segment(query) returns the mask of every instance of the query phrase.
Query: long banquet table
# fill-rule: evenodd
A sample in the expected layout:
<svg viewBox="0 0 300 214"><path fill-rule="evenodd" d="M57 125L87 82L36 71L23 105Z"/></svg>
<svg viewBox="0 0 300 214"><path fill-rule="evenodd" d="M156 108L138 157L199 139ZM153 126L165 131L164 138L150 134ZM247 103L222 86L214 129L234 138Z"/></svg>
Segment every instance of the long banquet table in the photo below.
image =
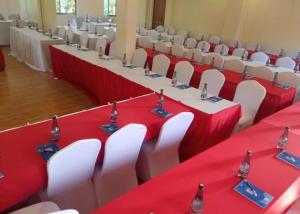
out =
<svg viewBox="0 0 300 214"><path fill-rule="evenodd" d="M51 120L42 122L11 130L0 132L0 152L1 156L0 167L0 171L4 173L5 178L0 179L0 212L21 201L33 194L46 187L47 181L46 162L35 150L36 147L46 143L50 140ZM103 158L104 150L103 144L110 136L99 127L110 122L111 105L107 105L101 107L65 116L58 119L58 123L61 129L61 138L58 145L62 148L78 140L94 138L101 140L102 144L102 148L98 160L100 163ZM147 134L145 139L145 143L158 136L161 127L168 118L161 118L150 111L157 106L158 94L153 94L146 95L117 103L118 117L117 126L122 127L130 123L144 124L147 128ZM181 112L190 111L190 108L166 97L164 107L175 115Z"/></svg>
<svg viewBox="0 0 300 214"><path fill-rule="evenodd" d="M36 70L45 72L51 70L51 63L49 53L49 46L56 44L63 44L64 40L60 38L54 38L52 39L46 36L39 32L32 30L28 28L24 28L10 27L10 40L12 55L16 57L19 61L23 61L31 67Z"/></svg>
<svg viewBox="0 0 300 214"><path fill-rule="evenodd" d="M4 71L5 69L5 60L3 51L0 47L0 71Z"/></svg>
<svg viewBox="0 0 300 214"><path fill-rule="evenodd" d="M133 69L121 67L121 60L100 60L96 51L79 51L73 47L64 45L57 45L50 48L51 52L53 67L53 73L55 77L66 80L81 86L97 97L100 105L115 100L121 100L144 94L150 91L160 92L160 89L164 89L165 95L190 107L195 115L195 119L186 137L181 145L180 152L181 159L185 160L214 145L229 137L236 123L239 119L241 114L241 105L225 100L215 103L200 100L201 91L199 89L191 88L184 90L177 89L171 86L171 80L165 77L157 78L152 78L144 76L144 68L138 68Z"/></svg>
<svg viewBox="0 0 300 214"><path fill-rule="evenodd" d="M279 214L284 213L288 208L300 195L300 178L298 169L281 161L276 158L278 151L276 148L277 142L284 130L284 126L277 126L282 122L292 127L289 137L289 142L287 150L300 157L299 141L300 137L299 131L300 123L299 117L300 113L300 105L296 104L268 118L264 121L241 133L227 140L204 152L146 183L106 205L93 212L93 214L118 213L121 209L123 213L188 213L190 208L192 198L194 197L199 183L205 184L204 201L204 213L210 214L225 213L242 213L249 214L256 213ZM238 168L248 148L253 151L253 156L251 160L251 171L248 177L248 181L272 195L274 198L270 205L265 209L261 208L237 193L232 189L242 180L237 175ZM290 117L284 119L287 114ZM297 119L292 117L297 115ZM293 129L297 128L296 133Z"/></svg>

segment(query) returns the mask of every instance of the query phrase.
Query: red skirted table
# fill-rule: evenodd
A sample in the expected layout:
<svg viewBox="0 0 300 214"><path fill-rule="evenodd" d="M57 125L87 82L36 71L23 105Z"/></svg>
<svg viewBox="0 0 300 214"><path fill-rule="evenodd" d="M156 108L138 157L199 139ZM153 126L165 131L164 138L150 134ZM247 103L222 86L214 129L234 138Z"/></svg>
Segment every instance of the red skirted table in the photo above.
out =
<svg viewBox="0 0 300 214"><path fill-rule="evenodd" d="M35 150L36 147L46 143L50 140L51 121L47 121L36 124L27 126L13 130L0 133L0 152L1 156L0 167L0 171L4 173L5 178L0 179L0 212L21 201L33 194L46 187L47 181L46 162ZM61 139L58 144L62 148L78 140L94 138L101 140L102 144L108 139L109 135L100 128L100 126L109 123L110 119L111 106L105 106L96 109L78 113L73 115L62 117L57 120L61 129ZM117 104L118 112L118 120L117 124L122 127L130 123L134 123L143 124L147 126L146 142L147 141L158 136L161 127L167 119L159 117L150 111L156 106L158 98L157 94L153 94L133 99ZM163 106L175 115L181 112L190 111L189 108L177 102L166 98ZM99 163L103 159L104 146L102 145L101 152L99 156Z"/></svg>
<svg viewBox="0 0 300 214"><path fill-rule="evenodd" d="M5 61L3 51L0 47L0 71L4 71L5 69Z"/></svg>
<svg viewBox="0 0 300 214"><path fill-rule="evenodd" d="M210 50L208 51L213 52L214 52L214 50L217 45L218 44L212 43L210 43Z"/></svg>
<svg viewBox="0 0 300 214"><path fill-rule="evenodd" d="M280 59L280 56L272 54L266 54L268 55L270 59L270 63L274 65L275 65L276 62L279 57Z"/></svg>
<svg viewBox="0 0 300 214"><path fill-rule="evenodd" d="M118 214L122 209L122 213L169 213L176 214L189 213L192 198L195 196L198 184L202 182L205 186L204 197L204 214L228 213L237 214L258 214L262 213L271 214L283 214L296 198L300 196L300 177L299 170L277 159L276 156L278 153L276 146L278 140L284 129L263 123L261 123L233 137L204 152L146 183L93 212L93 214ZM270 205L265 209L261 208L236 192L232 189L242 180L237 175L238 168L248 149L252 149L253 153L251 164L251 171L248 177L248 181L272 195L274 198ZM298 156L300 156L299 144L300 136L291 132L288 150Z"/></svg>
<svg viewBox="0 0 300 214"><path fill-rule="evenodd" d="M66 53L54 47L50 47L51 58L52 62L53 73L56 78L62 79L68 81L72 83L80 86L86 90L97 99L97 104L104 105L110 102L123 100L131 97L135 97L149 93L153 93L151 90L144 87L126 79L125 78L110 71L106 69L90 63L81 59Z"/></svg>
<svg viewBox="0 0 300 214"><path fill-rule="evenodd" d="M256 122L278 111L291 105L293 102L296 92L295 88L284 89L273 86L271 81L269 81L254 77L250 80L255 80L259 82L263 86L264 86L267 92L266 96L263 102L260 107L256 116ZM220 93L220 97L224 98L228 100L233 100L237 85L242 81L241 74L233 71L226 70L222 72L225 76L225 83Z"/></svg>

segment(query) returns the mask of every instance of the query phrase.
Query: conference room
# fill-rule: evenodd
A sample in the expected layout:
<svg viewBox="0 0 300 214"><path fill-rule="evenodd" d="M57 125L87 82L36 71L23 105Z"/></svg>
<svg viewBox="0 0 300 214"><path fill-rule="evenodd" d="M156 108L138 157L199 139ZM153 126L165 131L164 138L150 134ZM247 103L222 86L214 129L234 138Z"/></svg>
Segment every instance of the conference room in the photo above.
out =
<svg viewBox="0 0 300 214"><path fill-rule="evenodd" d="M300 214L300 144L300 81L300 1L294 0L78 0L0 0L0 213L25 214L105 214L121 213L170 214L180 213L199 214L238 213Z"/></svg>

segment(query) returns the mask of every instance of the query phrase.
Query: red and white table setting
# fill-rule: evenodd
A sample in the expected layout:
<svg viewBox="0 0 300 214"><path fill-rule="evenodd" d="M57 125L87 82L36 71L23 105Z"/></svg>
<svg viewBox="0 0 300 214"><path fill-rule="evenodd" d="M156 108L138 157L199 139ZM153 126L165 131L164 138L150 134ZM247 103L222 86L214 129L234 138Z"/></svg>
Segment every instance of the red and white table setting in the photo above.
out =
<svg viewBox="0 0 300 214"><path fill-rule="evenodd" d="M277 143L284 130L282 127L276 127L263 122L209 149L189 160L161 175L135 189L93 212L93 214L102 213L108 213L112 214L117 213L121 210L125 213L190 213L192 199L196 195L198 184L203 183L205 187L204 192L204 213L212 214L219 213L260 213L277 214L284 213L288 208L300 195L300 182L299 169L284 162L276 157L280 151L276 149ZM250 149L254 152L251 158L251 168L250 173L247 178L248 182L268 193L273 197L271 203L265 208L261 208L233 189L243 180L237 176L240 164L243 160L247 150ZM287 150L295 155L300 156L299 143L300 135L295 133L291 132L289 136L289 142ZM300 111L298 107L298 115Z"/></svg>
<svg viewBox="0 0 300 214"><path fill-rule="evenodd" d="M0 72L5 70L5 60L3 51L0 47Z"/></svg>
<svg viewBox="0 0 300 214"><path fill-rule="evenodd" d="M63 39L56 37L50 38L42 33L28 28L24 28L10 27L10 32L11 54L14 56L20 61L24 62L31 67L36 70L44 72L51 70L51 63L49 53L49 46L56 44L61 44L65 43Z"/></svg>

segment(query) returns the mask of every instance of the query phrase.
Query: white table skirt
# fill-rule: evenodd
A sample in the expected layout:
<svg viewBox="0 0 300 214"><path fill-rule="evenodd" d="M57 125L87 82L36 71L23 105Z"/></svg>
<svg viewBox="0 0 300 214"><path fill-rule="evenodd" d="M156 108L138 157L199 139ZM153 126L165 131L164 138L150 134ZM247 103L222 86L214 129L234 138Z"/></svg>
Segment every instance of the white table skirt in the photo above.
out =
<svg viewBox="0 0 300 214"><path fill-rule="evenodd" d="M0 44L1 46L5 46L10 45L10 26L12 25L13 21L7 20L9 21L0 21Z"/></svg>
<svg viewBox="0 0 300 214"><path fill-rule="evenodd" d="M57 44L63 44L65 40L61 39L51 39L47 36L43 35L43 34L28 28L22 28L10 27L10 32L11 54L14 56L20 61L24 62L31 67L36 70L44 72L51 70L51 63L49 51L49 46Z"/></svg>

